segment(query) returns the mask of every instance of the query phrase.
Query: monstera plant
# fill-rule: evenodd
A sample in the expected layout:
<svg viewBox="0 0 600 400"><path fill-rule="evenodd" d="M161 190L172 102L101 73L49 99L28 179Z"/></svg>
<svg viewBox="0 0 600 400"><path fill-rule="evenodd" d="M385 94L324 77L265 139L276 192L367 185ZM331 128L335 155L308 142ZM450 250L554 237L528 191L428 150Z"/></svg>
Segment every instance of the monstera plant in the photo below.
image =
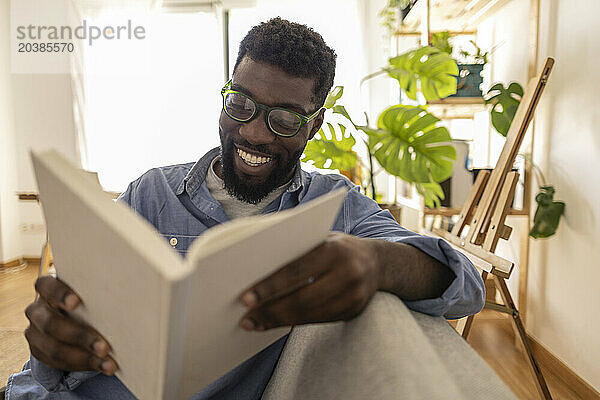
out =
<svg viewBox="0 0 600 400"><path fill-rule="evenodd" d="M381 113L376 128L355 124L343 105L334 105L343 92L342 88L336 88L328 98L326 107L332 109L333 113L341 115L351 124L357 134L363 133L361 138L367 149L368 164L362 162L353 149L356 139L343 123L338 123L339 135L333 124L328 123L329 137L322 128L307 145L302 160L311 162L319 168L339 169L343 173L354 169L359 162L368 173L362 185L365 191L369 190L375 200L377 192L374 181L374 158L386 172L415 185L429 207L438 206L444 197L443 191L438 183L448 178L452 173L453 161L456 157L455 149L450 145L451 137L446 128L437 125L439 119L420 107L401 105L392 106Z"/></svg>
<svg viewBox="0 0 600 400"><path fill-rule="evenodd" d="M314 166L318 168L325 169L339 170L343 173L354 169L358 160L357 154L353 149L357 141L350 133L343 124L337 124L340 134L338 139L333 123L326 122L329 136L326 135L322 126L313 139L308 142L303 155L303 161L311 161ZM323 108L330 109L335 108L335 103L343 95L343 87L337 86L329 93Z"/></svg>
<svg viewBox="0 0 600 400"><path fill-rule="evenodd" d="M490 112L492 125L502 136L506 137L512 121L514 117L523 95L523 89L521 85L515 82L511 82L506 89L501 82L492 86L487 93L484 99L486 104L491 104L492 108Z"/></svg>
<svg viewBox="0 0 600 400"><path fill-rule="evenodd" d="M448 54L430 46L425 46L415 50L410 51L389 60L390 65L386 68L386 72L392 77L398 80L400 86L405 92L410 99L416 100L418 91L417 82L420 82L420 90L427 101L434 101L455 94L457 90L456 76L458 75L458 67L456 63Z"/></svg>
<svg viewBox="0 0 600 400"><path fill-rule="evenodd" d="M366 130L369 137L369 149L382 167L389 173L415 185L420 194L424 196L426 204L431 207L439 205L439 199L443 197L443 191L438 183L452 176L453 162L456 158L456 151L450 143L452 139L447 129L436 124L441 120L418 106L396 105L385 110L378 118L378 126L376 130Z"/></svg>
<svg viewBox="0 0 600 400"><path fill-rule="evenodd" d="M327 122L325 129L321 129L306 146L302 160L313 163L318 168L338 169L341 173L352 178L367 170L366 177L357 178L366 192L371 192L372 197L376 200L374 158L385 171L414 185L429 207L438 207L444 195L439 183L452 175L452 160L456 158L455 149L450 145L451 137L446 128L437 125L439 119L420 107L400 104L387 109L379 116L376 128L370 127L368 121L364 126L355 124L343 106L335 104L343 94L343 87L336 87L329 95L324 106L335 114L343 115L347 122L334 124ZM416 100L419 91L428 102L456 94L458 69L456 62L446 53L434 47L425 46L389 59L388 65L378 71L363 78L361 83L378 75L386 74L395 79L409 99ZM367 150L367 163L363 163L354 149L357 139L361 139Z"/></svg>
<svg viewBox="0 0 600 400"><path fill-rule="evenodd" d="M458 66L448 53L443 52L434 47L425 46L415 50L411 50L398 56L390 58L387 66L378 71L363 78L362 82L384 73L397 80L409 99L416 100L419 90L427 101L434 101L457 93L457 77L459 73Z"/></svg>

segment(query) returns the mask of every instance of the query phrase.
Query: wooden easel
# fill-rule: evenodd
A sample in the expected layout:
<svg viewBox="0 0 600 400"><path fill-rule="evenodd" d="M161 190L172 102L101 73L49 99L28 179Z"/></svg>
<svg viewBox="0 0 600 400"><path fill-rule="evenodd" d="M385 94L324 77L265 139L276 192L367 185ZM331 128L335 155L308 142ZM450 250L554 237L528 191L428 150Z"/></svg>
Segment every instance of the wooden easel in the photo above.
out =
<svg viewBox="0 0 600 400"><path fill-rule="evenodd" d="M511 315L514 326L524 348L541 397L545 399L552 399L544 378L533 353L517 308L509 291L505 280L509 278L515 264L494 254L499 239L509 239L513 229L504 223L512 202L519 174L511 170L522 142L554 63L553 58L547 58L539 76L529 82L508 133L505 144L493 172L484 171L480 172L455 225L451 232L435 228L433 232L462 250L488 263L489 267L481 272L484 282L490 273L500 292L504 305L486 301L486 307ZM467 340L475 316L469 316L464 327L462 335Z"/></svg>

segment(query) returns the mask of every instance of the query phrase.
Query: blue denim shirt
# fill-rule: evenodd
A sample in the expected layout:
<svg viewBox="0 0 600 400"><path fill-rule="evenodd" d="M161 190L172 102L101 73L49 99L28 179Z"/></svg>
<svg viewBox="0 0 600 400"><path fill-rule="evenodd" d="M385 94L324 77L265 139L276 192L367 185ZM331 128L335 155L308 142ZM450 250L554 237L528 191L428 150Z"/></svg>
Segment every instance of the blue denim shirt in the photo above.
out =
<svg viewBox="0 0 600 400"><path fill-rule="evenodd" d="M484 287L482 279L468 259L441 239L421 236L399 226L388 211L384 211L371 199L361 194L358 187L342 176L306 172L297 167L295 175L288 189L264 210L265 214L291 208L340 187L350 189L332 229L361 237L406 243L418 248L448 266L457 276L440 298L406 302L409 308L423 313L450 318L457 318L480 311L484 303ZM185 255L192 241L211 227L229 220L220 204L210 195L205 182L206 173L212 160L221 152L217 148L210 151L197 162L152 169L131 184L119 199L127 202L133 210L149 221L181 255ZM135 399L117 377L111 377L95 372L64 372L48 367L32 356L21 372L10 376L7 386L7 400L36 399ZM194 396L193 400L208 399L260 399L286 341L285 336L223 376ZM186 191L197 212L193 217L177 197Z"/></svg>

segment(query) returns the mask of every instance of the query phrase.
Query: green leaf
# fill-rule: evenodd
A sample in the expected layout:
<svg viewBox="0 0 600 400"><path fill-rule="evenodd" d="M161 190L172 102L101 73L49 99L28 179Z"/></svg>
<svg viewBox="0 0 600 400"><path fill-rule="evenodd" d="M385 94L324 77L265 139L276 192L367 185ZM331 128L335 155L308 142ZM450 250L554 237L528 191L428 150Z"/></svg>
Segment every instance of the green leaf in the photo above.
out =
<svg viewBox="0 0 600 400"><path fill-rule="evenodd" d="M457 89L457 81L456 77L459 73L457 64L448 53L443 52L436 48L428 46L424 46L416 50L412 50L401 55L394 57L389 60L389 66L385 69L391 77L396 79L409 98L416 100L419 82L421 91L427 101L431 101L446 97L456 93Z"/></svg>
<svg viewBox="0 0 600 400"><path fill-rule="evenodd" d="M431 38L431 42L432 46L438 49L442 52L444 52L448 54L452 54L453 48L449 41L450 35L448 31L443 31L441 32L436 32L432 33Z"/></svg>
<svg viewBox="0 0 600 400"><path fill-rule="evenodd" d="M426 206L432 208L438 208L441 204L441 202L445 197L444 193L441 187L438 183L428 183L424 184L414 184L419 194L423 195Z"/></svg>
<svg viewBox="0 0 600 400"><path fill-rule="evenodd" d="M538 205L534 215L534 225L528 234L533 238L546 238L555 234L558 228L561 215L564 213L565 203L560 201L554 201L555 190L553 186L542 186L535 199Z"/></svg>
<svg viewBox="0 0 600 400"><path fill-rule="evenodd" d="M369 138L369 147L380 165L389 173L410 183L429 184L443 181L452 175L453 161L456 157L456 151L450 144L452 139L446 128L436 125L439 120L420 107L397 105L385 110L379 117L377 130L370 129L364 130ZM420 185L423 189L428 187Z"/></svg>
<svg viewBox="0 0 600 400"><path fill-rule="evenodd" d="M314 166L318 168L327 169L350 170L354 168L358 159L357 154L352 149L356 142L354 138L343 124L338 124L341 133L339 140L336 134L333 124L327 123L331 137L327 138L322 128L318 132L313 139L308 142L301 159L304 162L312 161Z"/></svg>
<svg viewBox="0 0 600 400"><path fill-rule="evenodd" d="M344 106L340 105L337 105L333 107L333 113L336 113L342 115L347 119L354 125L351 118L350 117Z"/></svg>
<svg viewBox="0 0 600 400"><path fill-rule="evenodd" d="M513 82L506 88L500 83L493 85L487 93L484 99L486 104L493 104L492 108L490 112L492 124L494 127L501 135L506 137L523 95L523 88L517 82Z"/></svg>
<svg viewBox="0 0 600 400"><path fill-rule="evenodd" d="M335 86L329 93L327 97L323 107L327 108L325 109L330 109L334 107L335 103L342 97L344 88L343 86Z"/></svg>

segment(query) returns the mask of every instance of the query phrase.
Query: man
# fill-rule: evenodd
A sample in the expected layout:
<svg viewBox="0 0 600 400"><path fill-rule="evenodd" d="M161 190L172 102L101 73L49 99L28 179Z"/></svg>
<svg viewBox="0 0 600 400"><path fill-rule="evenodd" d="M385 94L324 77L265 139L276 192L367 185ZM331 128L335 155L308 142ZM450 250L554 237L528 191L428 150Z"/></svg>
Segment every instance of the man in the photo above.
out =
<svg viewBox="0 0 600 400"><path fill-rule="evenodd" d="M324 115L323 105L334 78L335 54L324 42L321 36L307 27L277 18L252 28L241 44L232 79L223 89L223 110L219 121L220 147L209 152L196 163L153 169L132 183L120 198L156 227L179 252L185 253L192 240L210 227L237 217L274 212L293 207L340 187L350 189L328 240L314 250L294 261L240 295L240 301L248 308L239 325L247 330L264 330L279 326L352 319L362 311L377 290L392 292L415 311L455 318L478 312L483 306L484 294L483 282L470 262L440 239L422 237L399 227L387 211L383 211L344 177L301 171L299 159L306 144L320 128ZM25 332L32 356L22 372L11 377L7 388L11 399L38 397L49 398L57 392L64 399L95 398L135 398L114 375L117 365L110 355L110 346L99 333L76 322L60 310L73 310L82 302L64 283L51 277L42 277L35 283L39 298L27 308L26 314L31 323ZM287 339L283 337L197 394L193 399L258 399L262 395ZM281 295L302 282L300 289Z"/></svg>

